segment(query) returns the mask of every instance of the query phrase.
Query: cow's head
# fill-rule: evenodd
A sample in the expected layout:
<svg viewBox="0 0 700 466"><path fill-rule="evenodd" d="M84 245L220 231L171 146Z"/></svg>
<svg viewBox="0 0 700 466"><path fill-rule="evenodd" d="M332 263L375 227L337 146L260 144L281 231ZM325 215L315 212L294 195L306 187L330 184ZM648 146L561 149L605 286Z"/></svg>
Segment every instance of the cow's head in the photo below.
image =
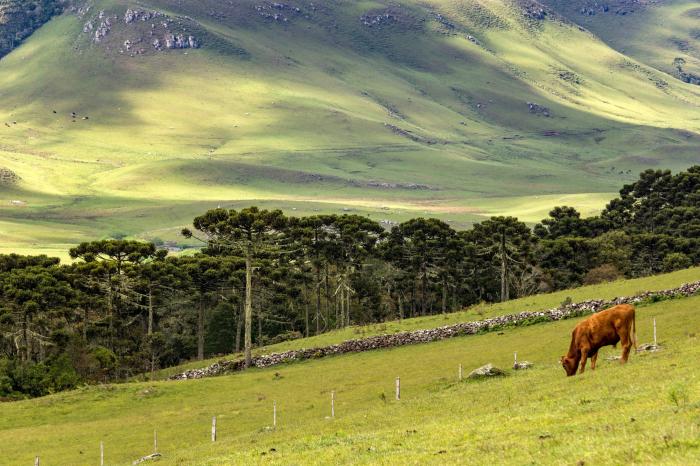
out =
<svg viewBox="0 0 700 466"><path fill-rule="evenodd" d="M575 375L577 369L578 363L575 358L571 358L567 356L563 356L560 358L560 362L566 372L567 376L571 376Z"/></svg>

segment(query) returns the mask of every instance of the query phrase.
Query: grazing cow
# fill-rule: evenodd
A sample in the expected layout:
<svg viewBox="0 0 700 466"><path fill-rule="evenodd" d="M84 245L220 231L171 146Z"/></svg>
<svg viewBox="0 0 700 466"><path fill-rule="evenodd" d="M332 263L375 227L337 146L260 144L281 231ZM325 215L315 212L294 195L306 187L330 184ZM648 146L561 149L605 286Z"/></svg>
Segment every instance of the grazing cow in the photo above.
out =
<svg viewBox="0 0 700 466"><path fill-rule="evenodd" d="M636 349L635 307L631 305L621 304L597 313L591 316L577 325L572 333L572 338L568 354L562 357L560 361L568 376L575 375L580 363L580 373L584 372L587 358L591 357L591 370L595 369L598 351L601 347L610 345L614 346L621 341L622 351L621 364L626 363L632 346Z"/></svg>

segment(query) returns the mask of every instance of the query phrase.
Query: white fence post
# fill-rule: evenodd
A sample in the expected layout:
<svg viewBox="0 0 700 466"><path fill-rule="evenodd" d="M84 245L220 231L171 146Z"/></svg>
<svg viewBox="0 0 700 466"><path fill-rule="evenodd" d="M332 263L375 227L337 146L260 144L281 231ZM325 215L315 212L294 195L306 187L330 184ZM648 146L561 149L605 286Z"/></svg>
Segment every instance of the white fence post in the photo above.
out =
<svg viewBox="0 0 700 466"><path fill-rule="evenodd" d="M396 381L396 392L395 396L397 401L400 400L400 377L397 376Z"/></svg>
<svg viewBox="0 0 700 466"><path fill-rule="evenodd" d="M654 345L657 346L657 331L656 320L657 319L653 318L653 331Z"/></svg>
<svg viewBox="0 0 700 466"><path fill-rule="evenodd" d="M462 364L459 364L458 375L459 382L463 380L463 368Z"/></svg>
<svg viewBox="0 0 700 466"><path fill-rule="evenodd" d="M331 391L331 418L334 418L335 416L335 391Z"/></svg>
<svg viewBox="0 0 700 466"><path fill-rule="evenodd" d="M211 441L214 442L216 441L217 436L216 417L215 415L212 419L211 436Z"/></svg>
<svg viewBox="0 0 700 466"><path fill-rule="evenodd" d="M104 466L104 446L103 441L100 441L100 466Z"/></svg>
<svg viewBox="0 0 700 466"><path fill-rule="evenodd" d="M154 454L158 453L158 443L157 430L154 429Z"/></svg>
<svg viewBox="0 0 700 466"><path fill-rule="evenodd" d="M276 428L277 420L277 408L276 401L273 401L273 427Z"/></svg>
<svg viewBox="0 0 700 466"><path fill-rule="evenodd" d="M41 457L37 456L35 458L35 466L40 466L40 458Z"/></svg>

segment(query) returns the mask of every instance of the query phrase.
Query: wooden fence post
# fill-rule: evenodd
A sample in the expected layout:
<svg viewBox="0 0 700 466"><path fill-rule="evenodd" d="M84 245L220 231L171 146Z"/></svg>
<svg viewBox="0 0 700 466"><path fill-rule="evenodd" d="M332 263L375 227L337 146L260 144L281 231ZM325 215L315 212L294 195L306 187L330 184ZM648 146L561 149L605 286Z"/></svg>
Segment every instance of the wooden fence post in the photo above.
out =
<svg viewBox="0 0 700 466"><path fill-rule="evenodd" d="M211 436L211 441L214 442L216 441L217 436L216 417L215 415L212 419Z"/></svg>
<svg viewBox="0 0 700 466"><path fill-rule="evenodd" d="M331 418L334 418L335 416L335 391L331 391Z"/></svg>
<svg viewBox="0 0 700 466"><path fill-rule="evenodd" d="M396 381L396 392L395 396L397 401L400 400L400 377L397 376Z"/></svg>

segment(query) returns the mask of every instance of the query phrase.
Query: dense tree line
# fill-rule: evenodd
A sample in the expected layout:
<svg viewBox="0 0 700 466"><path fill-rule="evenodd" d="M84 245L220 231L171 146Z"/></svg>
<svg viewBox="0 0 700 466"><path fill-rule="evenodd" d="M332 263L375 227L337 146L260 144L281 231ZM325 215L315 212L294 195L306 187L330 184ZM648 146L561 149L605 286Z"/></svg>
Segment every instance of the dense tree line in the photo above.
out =
<svg viewBox="0 0 700 466"><path fill-rule="evenodd" d="M299 218L253 207L240 210L213 209L196 218L184 236L202 240L203 248L195 253L173 256L149 243L125 240L101 240L82 244L70 250L74 263L62 265L58 259L41 256L0 255L0 397L36 396L90 382L118 380L188 360L242 350L249 362L251 347L312 335L351 325L447 312L482 302L495 302L578 285L681 269L700 262L700 165L675 175L667 171L645 171L596 217L584 218L572 207L557 207L533 229L513 217L494 217L477 224L468 231L457 231L438 219L415 218L387 230L369 218L356 215L321 215Z"/></svg>

